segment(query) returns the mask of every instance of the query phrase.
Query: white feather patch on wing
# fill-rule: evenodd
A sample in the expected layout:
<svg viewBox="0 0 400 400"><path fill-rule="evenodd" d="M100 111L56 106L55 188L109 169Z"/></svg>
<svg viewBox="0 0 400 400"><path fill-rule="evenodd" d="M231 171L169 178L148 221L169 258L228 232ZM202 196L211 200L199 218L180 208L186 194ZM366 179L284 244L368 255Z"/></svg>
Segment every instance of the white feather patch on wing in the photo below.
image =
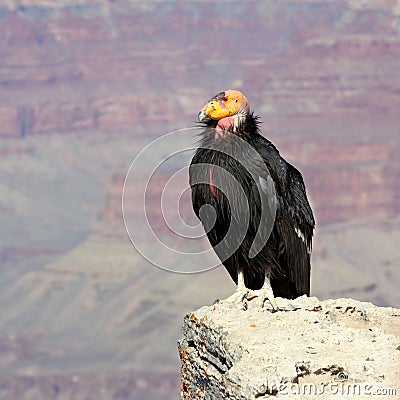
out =
<svg viewBox="0 0 400 400"><path fill-rule="evenodd" d="M311 253L311 249L309 243L308 245L305 236L301 230L297 227L295 227L295 231L297 235L303 242L306 245L308 253Z"/></svg>

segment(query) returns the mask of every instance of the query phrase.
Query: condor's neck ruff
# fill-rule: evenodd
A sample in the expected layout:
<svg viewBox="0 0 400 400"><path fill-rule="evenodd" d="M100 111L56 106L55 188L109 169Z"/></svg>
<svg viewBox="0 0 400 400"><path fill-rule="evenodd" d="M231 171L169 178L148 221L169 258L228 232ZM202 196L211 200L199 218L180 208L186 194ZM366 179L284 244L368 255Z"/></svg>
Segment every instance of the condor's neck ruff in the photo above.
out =
<svg viewBox="0 0 400 400"><path fill-rule="evenodd" d="M205 128L202 135L208 142L217 140L218 141L223 139L228 140L232 134L239 136L245 140L249 140L256 135L259 134L259 117L250 112L251 113L231 116L223 118L218 121L209 120L201 123Z"/></svg>

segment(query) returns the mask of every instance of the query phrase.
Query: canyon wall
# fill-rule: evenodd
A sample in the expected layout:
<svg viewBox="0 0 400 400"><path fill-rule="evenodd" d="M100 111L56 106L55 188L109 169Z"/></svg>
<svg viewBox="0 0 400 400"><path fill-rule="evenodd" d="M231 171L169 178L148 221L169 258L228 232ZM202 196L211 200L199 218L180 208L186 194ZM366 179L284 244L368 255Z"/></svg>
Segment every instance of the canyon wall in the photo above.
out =
<svg viewBox="0 0 400 400"><path fill-rule="evenodd" d="M176 128L192 123L198 107L215 92L230 86L245 89L255 110L287 130L294 129L293 118L337 116L355 121L360 115L371 120L397 118L399 105L400 8L396 1L364 2L362 8L357 2L289 1L284 3L264 2L220 1L201 6L202 2L157 2L93 1L8 1L0 7L0 88L3 94L0 100L0 137L14 137L44 133L101 130L114 131L141 126L171 125Z"/></svg>
<svg viewBox="0 0 400 400"><path fill-rule="evenodd" d="M103 131L112 136L124 130L133 136L157 137L171 130L192 126L203 102L216 92L229 87L239 88L246 93L256 113L261 115L263 133L272 140L286 157L302 170L320 224L376 215L391 218L400 211L400 137L399 133L400 85L400 7L396 1L364 2L362 6L357 2L289 1L285 3L224 1L202 5L198 2L149 2L103 1L57 2L27 1L7 1L0 9L0 89L4 95L0 97L0 138L23 137L33 135L76 132L85 135Z"/></svg>

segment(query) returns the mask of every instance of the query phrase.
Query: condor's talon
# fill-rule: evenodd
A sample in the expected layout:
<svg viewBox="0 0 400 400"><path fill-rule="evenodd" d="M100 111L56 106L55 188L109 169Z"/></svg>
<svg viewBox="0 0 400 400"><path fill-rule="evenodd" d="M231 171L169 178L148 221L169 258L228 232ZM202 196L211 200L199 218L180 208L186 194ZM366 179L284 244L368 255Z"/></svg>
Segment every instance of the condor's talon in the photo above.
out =
<svg viewBox="0 0 400 400"><path fill-rule="evenodd" d="M277 307L276 308L272 307L273 308L268 308L268 311L272 313L282 312L283 311L288 311L283 308Z"/></svg>
<svg viewBox="0 0 400 400"><path fill-rule="evenodd" d="M301 307L295 306L294 306L291 304L289 304L286 310L285 308L285 311L296 311L300 309L301 309Z"/></svg>
<svg viewBox="0 0 400 400"><path fill-rule="evenodd" d="M267 295L263 302L263 307L266 300L268 300L269 300L269 301L271 305L274 310L278 311L280 310L278 306L275 298L268 295L268 297Z"/></svg>
<svg viewBox="0 0 400 400"><path fill-rule="evenodd" d="M271 313L280 312L287 312L296 311L302 308L300 307L296 307L290 304L286 307L279 307L268 309ZM270 301L266 297L263 301L263 307L264 309L264 304L268 301Z"/></svg>
<svg viewBox="0 0 400 400"><path fill-rule="evenodd" d="M242 302L245 300L246 300L250 301L255 298L259 296L255 293L255 292L251 290L247 290L243 295L242 300L241 298Z"/></svg>
<svg viewBox="0 0 400 400"><path fill-rule="evenodd" d="M272 304L272 303L267 296L265 296L262 301L262 308L264 308L266 302L269 302L272 308L272 312L280 311L282 309L277 306L276 301L273 301L274 304Z"/></svg>
<svg viewBox="0 0 400 400"><path fill-rule="evenodd" d="M229 303L227 302L233 303L240 304L243 310L246 311L248 308L248 302L258 296L251 290L241 288L239 289L238 289L231 295L227 298L223 300L219 300L218 303Z"/></svg>

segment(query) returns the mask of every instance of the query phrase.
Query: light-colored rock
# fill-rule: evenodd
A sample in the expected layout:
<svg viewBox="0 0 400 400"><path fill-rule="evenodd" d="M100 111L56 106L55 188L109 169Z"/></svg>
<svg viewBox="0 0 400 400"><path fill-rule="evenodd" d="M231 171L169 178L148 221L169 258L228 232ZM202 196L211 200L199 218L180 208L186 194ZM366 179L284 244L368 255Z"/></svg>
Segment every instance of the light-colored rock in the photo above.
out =
<svg viewBox="0 0 400 400"><path fill-rule="evenodd" d="M254 301L246 312L236 303L218 303L210 307L204 307L185 316L183 328L184 338L177 342L182 363L181 372L181 395L183 399L229 399L234 400L274 398L299 399L351 398L364 399L378 398L398 399L400 395L400 309L376 307L372 304L345 298L321 301L316 298L303 296L295 300L278 299L278 306L293 310L274 313L262 308Z"/></svg>

